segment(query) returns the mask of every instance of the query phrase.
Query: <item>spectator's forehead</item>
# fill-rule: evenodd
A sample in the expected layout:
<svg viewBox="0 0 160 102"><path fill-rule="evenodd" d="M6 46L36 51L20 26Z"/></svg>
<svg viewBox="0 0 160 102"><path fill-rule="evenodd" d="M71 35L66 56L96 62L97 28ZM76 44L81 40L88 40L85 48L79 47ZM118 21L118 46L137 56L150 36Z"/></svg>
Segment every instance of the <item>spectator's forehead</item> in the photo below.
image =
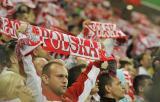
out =
<svg viewBox="0 0 160 102"><path fill-rule="evenodd" d="M68 75L68 72L66 68L62 65L56 64L52 64L50 68L51 70L50 69L52 75L54 72L55 75L58 74Z"/></svg>

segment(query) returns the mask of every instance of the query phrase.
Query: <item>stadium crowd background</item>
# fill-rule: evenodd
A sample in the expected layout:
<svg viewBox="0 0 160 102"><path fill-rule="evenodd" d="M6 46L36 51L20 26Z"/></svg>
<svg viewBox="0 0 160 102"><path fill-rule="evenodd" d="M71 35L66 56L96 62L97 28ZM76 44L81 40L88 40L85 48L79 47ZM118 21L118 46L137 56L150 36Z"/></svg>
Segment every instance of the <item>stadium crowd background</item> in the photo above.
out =
<svg viewBox="0 0 160 102"><path fill-rule="evenodd" d="M160 92L159 88L160 80L160 26L158 21L153 23L146 15L128 8L123 10L112 5L111 1L105 0L2 0L0 3L0 16L11 19L24 21L30 24L54 30L56 28L64 31L71 35L79 37L83 30L83 24L87 22L94 21L107 23L108 22L116 24L127 36L127 40L120 40L118 45L114 48L113 52L115 59L107 62L97 61L90 62L89 60L81 57L73 56L66 56L56 53L49 53L40 46L36 48L28 55L17 58L15 50L18 41L1 33L0 34L0 102L55 102L59 101L66 102L159 102L160 100L159 96ZM117 2L125 2L122 0L117 0Z"/></svg>

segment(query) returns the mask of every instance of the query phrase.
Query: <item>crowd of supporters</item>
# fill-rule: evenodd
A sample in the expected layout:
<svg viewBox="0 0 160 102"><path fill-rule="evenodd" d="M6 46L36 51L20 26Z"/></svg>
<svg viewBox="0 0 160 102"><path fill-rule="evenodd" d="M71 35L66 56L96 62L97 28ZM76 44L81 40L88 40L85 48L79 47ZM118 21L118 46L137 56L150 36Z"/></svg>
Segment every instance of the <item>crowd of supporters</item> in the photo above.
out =
<svg viewBox="0 0 160 102"><path fill-rule="evenodd" d="M59 29L73 36L80 37L82 32L84 22L89 21L94 21L107 23L108 22L116 24L127 36L127 40L123 41L121 39L112 52L114 56L113 60L104 61L98 60L93 61L77 56L66 56L56 53L51 53L39 46L34 49L28 54L24 56L17 56L16 50L17 46L17 40L9 37L0 32L0 102L159 102L160 86L160 44L160 25L152 23L144 14L134 11L130 11L130 19L126 19L123 15L124 12L117 8L112 6L109 0L3 0L0 3L0 17L5 17L11 19L24 21L30 24L50 29L50 30Z"/></svg>

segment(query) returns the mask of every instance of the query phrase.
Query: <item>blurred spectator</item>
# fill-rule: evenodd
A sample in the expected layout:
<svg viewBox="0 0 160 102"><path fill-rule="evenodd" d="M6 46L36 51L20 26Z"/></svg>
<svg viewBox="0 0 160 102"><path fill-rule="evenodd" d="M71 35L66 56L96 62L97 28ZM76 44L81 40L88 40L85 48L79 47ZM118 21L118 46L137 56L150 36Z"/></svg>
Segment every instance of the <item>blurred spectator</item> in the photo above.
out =
<svg viewBox="0 0 160 102"><path fill-rule="evenodd" d="M5 66L6 68L7 66L8 64L9 66L9 62L8 62L10 58L9 57L6 51L5 50L5 46L4 45L0 45L0 57L1 55L0 60L0 72L2 72Z"/></svg>
<svg viewBox="0 0 160 102"><path fill-rule="evenodd" d="M70 69L68 73L69 74L68 79L68 86L71 86L77 79L81 73L85 71L86 67L86 64L80 64ZM85 101L86 102L99 102L100 100L100 96L98 94L99 89L98 88L98 81L97 81L95 86L94 89L93 87L89 96Z"/></svg>
<svg viewBox="0 0 160 102"><path fill-rule="evenodd" d="M42 70L45 64L49 63L48 62L45 58L41 57L35 57L34 59L33 57L33 62L36 69L38 75L41 76L42 74Z"/></svg>
<svg viewBox="0 0 160 102"><path fill-rule="evenodd" d="M17 20L25 21L31 24L34 24L35 22L35 14L32 8L29 7L23 4L19 4L17 9L13 16L14 19L19 19Z"/></svg>
<svg viewBox="0 0 160 102"><path fill-rule="evenodd" d="M81 73L85 70L86 66L85 64L82 64L75 66L71 68L68 72L69 76L68 77L69 82L68 80L68 86L71 86L76 80L80 74Z"/></svg>
<svg viewBox="0 0 160 102"><path fill-rule="evenodd" d="M149 93L148 91L145 95L147 102L159 102L160 98L159 96L160 92L160 82L155 82L157 83L154 83L152 87L149 91Z"/></svg>
<svg viewBox="0 0 160 102"><path fill-rule="evenodd" d="M27 87L26 86L24 80L25 82L24 78L17 74L13 72L9 71L4 71L4 72L0 74L0 101L3 102L35 102L35 101L32 95L32 90Z"/></svg>
<svg viewBox="0 0 160 102"><path fill-rule="evenodd" d="M11 70L17 73L20 73L20 68L17 56L15 50L15 49L17 42L17 41L13 39L7 42L6 43L5 47L6 45L6 52L8 52L8 55L10 59L8 62L10 62L10 65L6 67L11 68L8 70Z"/></svg>
<svg viewBox="0 0 160 102"><path fill-rule="evenodd" d="M49 55L49 51L48 53L44 48L43 50L42 46L39 46L33 50L33 53L34 57L42 57L48 60L52 59L51 58L50 53Z"/></svg>
<svg viewBox="0 0 160 102"><path fill-rule="evenodd" d="M100 97L98 93L99 89L98 84L99 80L98 79L95 85L92 89L89 96L88 97L85 101L86 102L100 102Z"/></svg>
<svg viewBox="0 0 160 102"><path fill-rule="evenodd" d="M145 95L148 91L149 93L150 88L151 88L153 83L151 77L147 75L139 75L135 77L133 83L133 84L135 91L135 96L136 94L135 99L136 97L135 102L145 102L148 100L145 99Z"/></svg>
<svg viewBox="0 0 160 102"><path fill-rule="evenodd" d="M134 91L132 81L133 80L131 76L128 71L127 71L123 69L117 69L117 76L121 83L121 84L125 91L125 97L124 98L120 100L120 102L124 102L129 101L129 102L132 101L130 102L134 101Z"/></svg>
<svg viewBox="0 0 160 102"><path fill-rule="evenodd" d="M153 76L153 85L151 89L150 89L148 93L145 94L145 98L146 97L148 102L159 102L160 98L159 96L160 92L159 88L160 90L160 79L159 81L160 75L160 57L158 56L156 56L153 60L152 65L155 71L155 74Z"/></svg>
<svg viewBox="0 0 160 102"><path fill-rule="evenodd" d="M5 45L0 45L0 49L1 57L2 58L0 62L2 63L0 64L1 68L2 68L6 67L7 71L8 69L13 71L17 73L19 73L19 65L18 60L16 54L14 50L15 50L16 42L15 40L10 40L10 41L5 43Z"/></svg>
<svg viewBox="0 0 160 102"><path fill-rule="evenodd" d="M160 56L156 56L153 60L152 65L153 67L155 72L153 76L153 80L155 83L155 85L158 81L159 83L160 75Z"/></svg>
<svg viewBox="0 0 160 102"><path fill-rule="evenodd" d="M2 45L11 40L12 38L6 35L0 33L0 40Z"/></svg>
<svg viewBox="0 0 160 102"><path fill-rule="evenodd" d="M133 79L137 74L137 70L134 68L132 60L131 60L127 58L128 59L124 59L120 60L120 64L121 66L119 67L123 69L124 67L124 70L128 71L132 78Z"/></svg>
<svg viewBox="0 0 160 102"><path fill-rule="evenodd" d="M98 83L99 89L99 94L101 98L101 101L99 102L117 102L123 98L124 98L125 93L123 87L121 85L121 81L120 83L119 79L114 76L110 76L109 74L102 74L101 76L100 74L99 81L99 85Z"/></svg>
<svg viewBox="0 0 160 102"><path fill-rule="evenodd" d="M141 65L139 68L138 74L141 75L139 74L151 75L152 77L151 73L148 72L148 71L151 66L151 55L147 53L144 53L140 55L139 62Z"/></svg>

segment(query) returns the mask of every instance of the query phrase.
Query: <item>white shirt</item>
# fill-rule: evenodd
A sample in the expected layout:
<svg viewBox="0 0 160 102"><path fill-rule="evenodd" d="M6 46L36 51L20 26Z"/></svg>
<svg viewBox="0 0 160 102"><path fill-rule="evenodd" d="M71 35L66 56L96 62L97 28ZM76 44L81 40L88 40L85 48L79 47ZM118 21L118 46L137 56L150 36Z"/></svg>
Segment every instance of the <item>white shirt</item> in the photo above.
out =
<svg viewBox="0 0 160 102"><path fill-rule="evenodd" d="M138 74L140 75L144 74L142 75L149 75L149 74L145 68L141 66L140 68L139 66L139 70Z"/></svg>

